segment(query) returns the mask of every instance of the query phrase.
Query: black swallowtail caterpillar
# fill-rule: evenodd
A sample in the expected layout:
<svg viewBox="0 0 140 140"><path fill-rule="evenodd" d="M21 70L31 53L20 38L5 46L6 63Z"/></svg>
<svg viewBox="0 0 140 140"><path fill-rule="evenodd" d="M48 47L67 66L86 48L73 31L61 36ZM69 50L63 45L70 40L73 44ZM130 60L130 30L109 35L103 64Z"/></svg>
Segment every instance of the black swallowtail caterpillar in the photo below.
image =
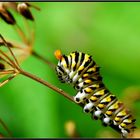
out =
<svg viewBox="0 0 140 140"><path fill-rule="evenodd" d="M122 102L118 100L116 96L111 93L105 86L103 83L102 78L100 75L99 71L99 67L92 58L89 54L87 54L80 52L73 52L68 55L61 55L61 52L57 51L56 56L59 60L57 67L56 65L56 70L59 80L64 83L69 83L73 84L75 89L77 90L77 94L74 97L74 101L77 103L82 103L84 106L84 112L89 113L89 111L92 115L94 119L98 119L102 120L103 125L107 126L111 126L117 130L121 133L122 137L126 137L129 135L127 134L132 134L135 128L135 120L132 115L130 111L126 108Z"/></svg>

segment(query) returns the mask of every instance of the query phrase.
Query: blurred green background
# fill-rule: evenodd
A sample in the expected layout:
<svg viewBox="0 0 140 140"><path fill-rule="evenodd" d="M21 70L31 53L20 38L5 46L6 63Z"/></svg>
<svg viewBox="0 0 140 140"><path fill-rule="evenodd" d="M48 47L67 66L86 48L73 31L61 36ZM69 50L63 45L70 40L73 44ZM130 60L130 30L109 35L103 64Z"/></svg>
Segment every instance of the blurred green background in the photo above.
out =
<svg viewBox="0 0 140 140"><path fill-rule="evenodd" d="M96 62L101 68L101 72L105 85L109 88L111 92L118 96L119 99L126 101L130 99L126 93L125 95L125 90L133 87L139 90L140 84L140 3L118 2L53 2L34 2L34 4L40 7L42 11L31 10L35 19L35 26L34 30L36 35L34 45L34 50L45 57L50 61L56 64L58 63L54 56L54 51L59 48L64 54L68 54L73 51L80 51L91 54ZM75 123L77 132L80 137L119 137L119 134L109 127L106 128L102 126L100 121L95 121L91 119L91 116L82 112L82 108L66 99L62 96L46 87L32 80L21 75L20 75L4 86L0 88L0 116L7 125L12 133L13 137L28 137L33 138L35 137L40 138L48 137L53 138L68 137L64 126L67 121L71 120ZM36 75L44 79L72 95L76 95L76 91L69 85L60 83L55 72L49 66L32 56L31 56L23 62L21 66L27 71ZM16 41L20 41L19 37L16 33L12 26L7 24L0 20L0 33L5 37L7 37ZM140 102L132 103L133 112L137 120L137 127L140 127L140 116L139 112ZM14 13L17 21L22 24L20 16ZM5 136L7 134L0 124L0 130ZM133 91L129 94L133 95ZM112 133L111 135L107 133Z"/></svg>

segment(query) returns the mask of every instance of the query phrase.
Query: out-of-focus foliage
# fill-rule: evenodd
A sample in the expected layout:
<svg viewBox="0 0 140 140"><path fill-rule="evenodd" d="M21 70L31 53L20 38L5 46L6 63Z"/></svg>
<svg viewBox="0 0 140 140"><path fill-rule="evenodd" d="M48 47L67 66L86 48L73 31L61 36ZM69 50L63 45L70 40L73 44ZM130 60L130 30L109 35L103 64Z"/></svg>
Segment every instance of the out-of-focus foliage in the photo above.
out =
<svg viewBox="0 0 140 140"><path fill-rule="evenodd" d="M80 51L91 54L93 58L101 68L101 75L103 76L104 82L111 92L118 96L119 99L126 100L130 93L133 95L133 90L129 93L125 94L126 89L133 86L139 89L140 85L140 9L140 3L122 3L117 2L113 3L83 2L39 2L34 4L38 5L41 9L40 13L32 10L35 20L35 24L36 36L34 45L34 49L45 57L50 61L56 64L58 63L54 56L54 51L57 49L61 49L64 54L68 54L73 51ZM79 137L120 137L115 131L108 127L106 128L102 126L100 121L95 121L91 119L90 115L84 114L79 106L69 101L55 92L40 84L20 75L0 89L0 117L6 122L14 137L68 137L65 130L65 124L71 119L74 123ZM31 56L21 64L26 71L33 73L68 92L73 95L77 92L70 86L65 84L61 84L55 73L51 68L32 56ZM5 37L18 41L19 39L12 26L6 24L0 19L0 33ZM140 104L139 99L136 103L135 100L131 104L133 112L137 120L136 126L140 127L140 115L139 110ZM15 14L17 22L22 25L21 18L13 12ZM6 133L1 127L0 128L0 132Z"/></svg>

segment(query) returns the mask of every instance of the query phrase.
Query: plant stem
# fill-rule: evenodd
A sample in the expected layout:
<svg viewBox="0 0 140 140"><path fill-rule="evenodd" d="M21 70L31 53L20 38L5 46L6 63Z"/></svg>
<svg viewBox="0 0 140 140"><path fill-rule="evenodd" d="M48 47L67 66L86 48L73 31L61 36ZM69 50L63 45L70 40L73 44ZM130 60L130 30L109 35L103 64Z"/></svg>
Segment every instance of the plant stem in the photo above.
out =
<svg viewBox="0 0 140 140"><path fill-rule="evenodd" d="M0 117L0 123L7 132L10 137L12 137L12 135L10 131L6 125Z"/></svg>
<svg viewBox="0 0 140 140"><path fill-rule="evenodd" d="M38 54L38 53L33 50L32 53L32 55L36 57L44 62L52 68L55 69L55 64L52 63L42 56Z"/></svg>
<svg viewBox="0 0 140 140"><path fill-rule="evenodd" d="M0 83L0 87L1 87L7 83L15 77L17 77L15 76L19 74L18 73L14 73L14 74L9 77L9 78L5 80Z"/></svg>
<svg viewBox="0 0 140 140"><path fill-rule="evenodd" d="M22 30L18 24L17 24L13 27L15 27L15 29L23 42L26 44L28 44L28 41L25 34Z"/></svg>
<svg viewBox="0 0 140 140"><path fill-rule="evenodd" d="M0 71L0 75L13 74L16 72L13 70L2 70L4 71Z"/></svg>
<svg viewBox="0 0 140 140"><path fill-rule="evenodd" d="M62 90L51 84L46 81L45 81L42 79L34 75L23 70L21 70L20 73L25 76L30 78L44 85L57 92L62 95L66 98L75 103L72 97L67 93Z"/></svg>

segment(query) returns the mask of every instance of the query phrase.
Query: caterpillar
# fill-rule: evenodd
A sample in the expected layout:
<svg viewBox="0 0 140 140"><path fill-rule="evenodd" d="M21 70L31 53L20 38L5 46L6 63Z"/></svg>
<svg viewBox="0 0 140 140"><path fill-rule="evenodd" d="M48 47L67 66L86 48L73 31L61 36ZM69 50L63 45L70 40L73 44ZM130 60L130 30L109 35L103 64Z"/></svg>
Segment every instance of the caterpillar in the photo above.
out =
<svg viewBox="0 0 140 140"><path fill-rule="evenodd" d="M56 72L58 76L58 79L63 83L67 83L72 84L77 91L77 93L74 97L74 101L79 104L83 104L83 111L86 113L91 113L94 120L100 119L101 120L103 125L106 126L110 126L121 133L121 136L125 138L133 134L135 128L136 128L135 124L136 118L135 120L132 114L125 106L122 102L118 100L116 96L109 91L105 85L104 85L102 76L100 74L99 70L100 68L92 58L92 56L88 54L76 51L71 53L68 55L62 55L60 51L58 49L55 53L56 58L59 60L58 63L56 67Z"/></svg>

